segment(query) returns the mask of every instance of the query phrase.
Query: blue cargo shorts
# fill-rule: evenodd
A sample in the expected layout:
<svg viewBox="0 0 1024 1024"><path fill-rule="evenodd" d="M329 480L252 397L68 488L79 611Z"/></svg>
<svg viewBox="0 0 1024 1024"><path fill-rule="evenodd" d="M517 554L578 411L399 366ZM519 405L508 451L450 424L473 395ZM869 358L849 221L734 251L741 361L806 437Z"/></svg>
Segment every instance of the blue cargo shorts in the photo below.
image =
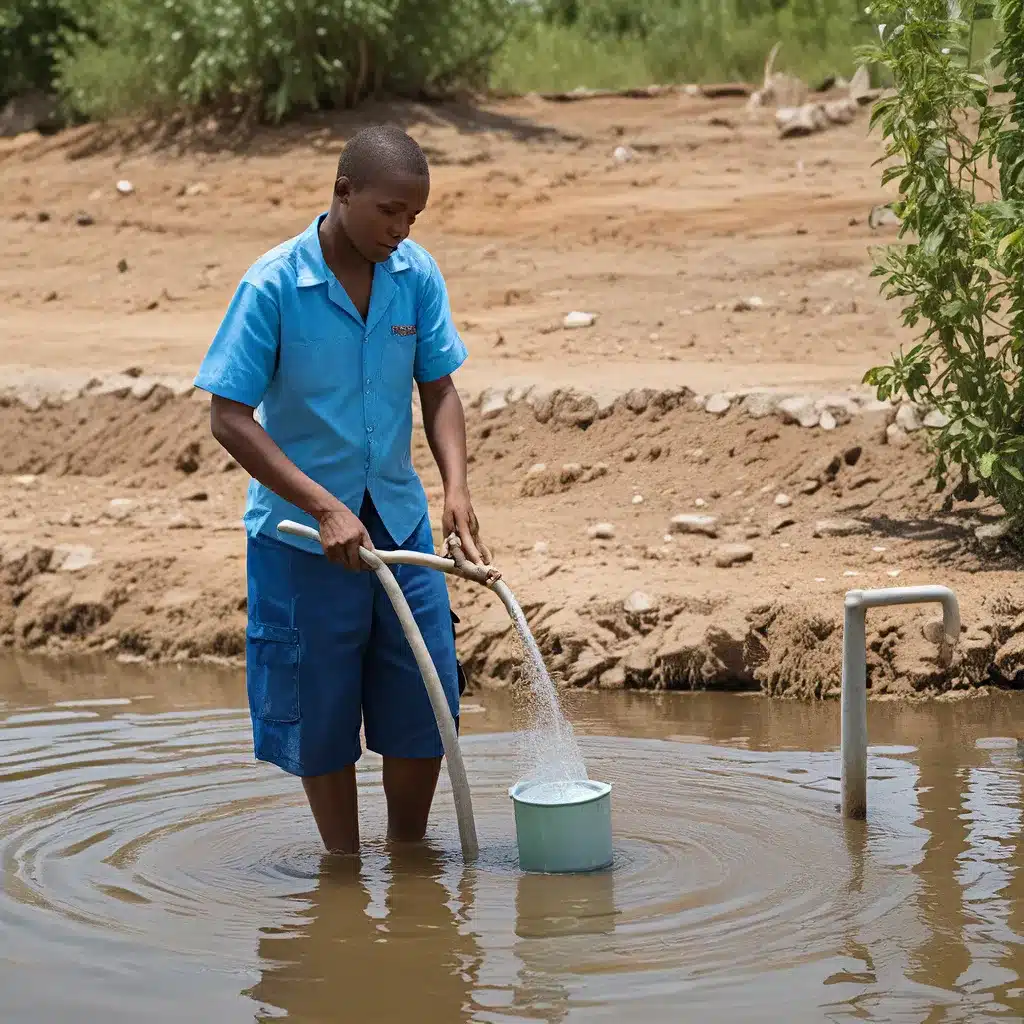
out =
<svg viewBox="0 0 1024 1024"><path fill-rule="evenodd" d="M332 773L357 762L361 756L360 725L364 724L367 747L381 755L402 758L441 758L443 747L423 680L390 601L373 572L351 572L326 559L265 535L249 536L247 551L248 615L246 646L246 676L256 758L300 777ZM436 570L398 565L392 569L409 604L436 667L457 724L459 714L459 674L446 578ZM377 550L393 550L397 547L367 495L360 515ZM435 550L427 515L402 548L431 553Z"/></svg>

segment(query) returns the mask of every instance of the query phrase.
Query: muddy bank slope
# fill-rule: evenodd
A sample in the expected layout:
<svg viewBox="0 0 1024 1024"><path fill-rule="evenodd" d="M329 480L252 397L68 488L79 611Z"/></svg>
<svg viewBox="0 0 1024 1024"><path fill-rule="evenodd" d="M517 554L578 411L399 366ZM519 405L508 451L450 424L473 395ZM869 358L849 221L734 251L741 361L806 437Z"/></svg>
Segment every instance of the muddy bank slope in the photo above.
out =
<svg viewBox="0 0 1024 1024"><path fill-rule="evenodd" d="M554 673L568 686L760 689L773 695L830 696L840 684L842 594L851 588L939 582L953 585L961 599L965 632L950 664L942 663L931 608L872 612L869 639L870 684L875 695L973 691L990 684L1014 687L1024 681L1024 599L1015 558L991 538L991 509L945 503L926 480L927 455L910 411L880 405L859 392L822 396L762 392L698 396L684 388L597 396L535 387L467 396L477 508L506 577L525 607ZM36 374L19 377L0 397L0 432L9 440L0 456L0 643L9 648L52 652L102 651L122 660L241 659L245 647L244 539L238 520L247 477L209 437L207 400L179 378ZM505 685L515 676L518 659L504 612L492 596L465 583L451 586L462 619L460 650L476 685ZM424 443L418 438L414 455L437 515L441 493Z"/></svg>

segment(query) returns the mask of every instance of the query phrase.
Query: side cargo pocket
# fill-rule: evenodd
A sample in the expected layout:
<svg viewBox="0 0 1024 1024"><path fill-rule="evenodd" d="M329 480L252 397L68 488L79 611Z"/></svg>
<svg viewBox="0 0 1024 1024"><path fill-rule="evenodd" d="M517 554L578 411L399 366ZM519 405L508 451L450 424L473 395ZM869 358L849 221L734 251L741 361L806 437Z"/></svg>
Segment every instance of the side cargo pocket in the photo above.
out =
<svg viewBox="0 0 1024 1024"><path fill-rule="evenodd" d="M299 679L300 648L298 629L265 624L251 619L247 627L246 646L246 671L248 698L253 716L265 722L294 723L300 720Z"/></svg>

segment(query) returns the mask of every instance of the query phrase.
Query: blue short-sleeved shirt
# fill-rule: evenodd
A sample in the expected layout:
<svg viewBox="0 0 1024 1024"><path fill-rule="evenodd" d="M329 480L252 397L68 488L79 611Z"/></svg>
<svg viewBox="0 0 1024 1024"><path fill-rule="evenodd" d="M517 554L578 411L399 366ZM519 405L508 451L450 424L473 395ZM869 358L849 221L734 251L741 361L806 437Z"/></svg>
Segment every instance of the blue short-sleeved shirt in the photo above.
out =
<svg viewBox="0 0 1024 1024"><path fill-rule="evenodd" d="M428 251L406 239L386 262L375 266L368 316L365 322L323 258L318 231L323 213L301 234L265 254L245 273L193 383L200 389L256 408L260 423L285 454L301 470L358 514L367 490L387 530L400 545L413 533L427 510L426 495L411 462L412 382L432 382L457 370L468 354L453 323L444 278ZM285 518L316 527L315 519L251 479L243 522L249 535L265 534L319 554L317 543L276 532L277 523Z"/></svg>

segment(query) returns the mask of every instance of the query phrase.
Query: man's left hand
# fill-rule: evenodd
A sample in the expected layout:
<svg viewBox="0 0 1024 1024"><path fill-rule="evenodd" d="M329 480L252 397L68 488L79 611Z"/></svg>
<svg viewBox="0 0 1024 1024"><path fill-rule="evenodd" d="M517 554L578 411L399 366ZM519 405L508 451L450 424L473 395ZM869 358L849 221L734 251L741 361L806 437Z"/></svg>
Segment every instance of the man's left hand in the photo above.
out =
<svg viewBox="0 0 1024 1024"><path fill-rule="evenodd" d="M463 552L468 561L483 566L491 566L491 554L488 548L480 539L480 527L468 492L458 492L451 495L446 495L442 521L443 534L446 539L444 553L447 554L447 538L455 533L459 538Z"/></svg>

